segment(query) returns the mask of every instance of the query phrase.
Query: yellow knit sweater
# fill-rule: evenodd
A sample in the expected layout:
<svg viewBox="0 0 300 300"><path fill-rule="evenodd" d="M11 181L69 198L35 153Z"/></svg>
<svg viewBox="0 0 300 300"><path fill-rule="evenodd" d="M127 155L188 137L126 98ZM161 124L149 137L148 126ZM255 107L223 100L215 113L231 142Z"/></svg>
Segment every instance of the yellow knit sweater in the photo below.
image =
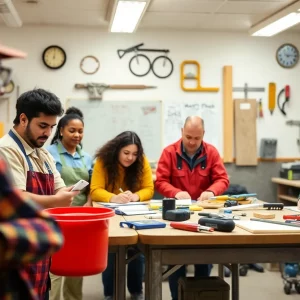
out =
<svg viewBox="0 0 300 300"><path fill-rule="evenodd" d="M93 170L90 187L90 192L92 201L109 202L112 197L120 193L119 187L124 191L129 190L126 186L124 181L125 173L125 169L119 164L119 177L116 182L114 190L108 182L106 171L103 166L103 162L101 160L97 159L95 164ZM151 168L148 161L145 156L144 159L143 174L142 178L141 183L135 191L130 192L135 193L139 196L140 201L146 201L152 198L154 191L154 186L152 176Z"/></svg>

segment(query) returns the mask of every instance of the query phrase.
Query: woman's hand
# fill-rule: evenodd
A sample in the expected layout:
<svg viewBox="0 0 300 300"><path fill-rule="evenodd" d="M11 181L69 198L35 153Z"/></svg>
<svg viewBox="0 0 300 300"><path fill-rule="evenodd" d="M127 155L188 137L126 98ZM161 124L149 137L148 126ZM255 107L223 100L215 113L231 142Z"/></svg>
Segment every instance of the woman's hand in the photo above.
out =
<svg viewBox="0 0 300 300"><path fill-rule="evenodd" d="M110 202L115 203L126 203L130 202L130 198L128 194L124 193L120 193L122 194L114 195L110 200Z"/></svg>
<svg viewBox="0 0 300 300"><path fill-rule="evenodd" d="M130 200L130 202L136 202L140 200L138 195L136 194L134 194L130 191L128 190L123 193L127 195L128 195Z"/></svg>
<svg viewBox="0 0 300 300"><path fill-rule="evenodd" d="M138 195L136 194L131 194L130 201L133 202L138 202L140 199Z"/></svg>
<svg viewBox="0 0 300 300"><path fill-rule="evenodd" d="M82 206L87 207L93 207L92 201L90 195L89 195L87 199L87 202Z"/></svg>

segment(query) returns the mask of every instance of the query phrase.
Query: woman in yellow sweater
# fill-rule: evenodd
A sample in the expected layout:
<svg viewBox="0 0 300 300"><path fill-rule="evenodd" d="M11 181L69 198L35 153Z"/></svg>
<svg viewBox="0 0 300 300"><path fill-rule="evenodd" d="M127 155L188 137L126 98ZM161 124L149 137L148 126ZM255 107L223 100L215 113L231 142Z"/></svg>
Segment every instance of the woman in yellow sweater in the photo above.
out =
<svg viewBox="0 0 300 300"><path fill-rule="evenodd" d="M140 139L136 133L129 131L125 131L109 141L96 152L96 162L94 166L93 171L90 188L91 198L94 201L124 203L148 200L152 198L154 191L151 168L149 163L144 154L142 145ZM144 300L142 285L144 269L144 259L142 255L137 255L139 256L128 264L127 281L127 286L131 296L131 300ZM112 300L114 287L113 277L114 271L114 254L109 254L107 268L102 274L102 279L104 287L104 292L105 300ZM132 257L136 252L135 248L128 249L128 257Z"/></svg>

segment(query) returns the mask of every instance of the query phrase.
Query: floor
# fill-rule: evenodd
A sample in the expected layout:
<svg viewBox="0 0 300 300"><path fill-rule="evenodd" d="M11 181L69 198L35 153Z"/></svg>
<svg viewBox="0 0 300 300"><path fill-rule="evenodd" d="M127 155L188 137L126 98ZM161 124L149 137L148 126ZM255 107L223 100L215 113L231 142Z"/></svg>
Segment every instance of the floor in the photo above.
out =
<svg viewBox="0 0 300 300"><path fill-rule="evenodd" d="M279 272L270 272L265 269L265 273L259 273L250 269L248 272L246 277L240 277L240 300L259 300L257 299L266 300L299 300L300 298L299 293L298 295L294 288L293 288L290 295L285 295L283 288L284 285ZM93 276L85 277L83 290L84 296L84 300L104 300L102 288L101 274ZM163 300L171 300L168 284L166 280L163 284ZM212 275L217 275L217 266L215 265L213 269ZM230 284L231 278L224 278Z"/></svg>

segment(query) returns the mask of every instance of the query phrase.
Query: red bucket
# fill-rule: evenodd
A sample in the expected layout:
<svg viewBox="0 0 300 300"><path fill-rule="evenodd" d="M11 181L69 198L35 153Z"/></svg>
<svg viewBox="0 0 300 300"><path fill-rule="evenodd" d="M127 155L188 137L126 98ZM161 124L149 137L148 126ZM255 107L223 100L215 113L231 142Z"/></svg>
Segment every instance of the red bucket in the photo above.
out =
<svg viewBox="0 0 300 300"><path fill-rule="evenodd" d="M56 275L63 276L87 276L97 274L103 272L107 266L108 244L108 234L109 220L114 214L114 210L107 208L83 207L60 207L56 208L45 209L58 223L64 236L64 244L62 248L52 256L51 268L51 272Z"/></svg>

